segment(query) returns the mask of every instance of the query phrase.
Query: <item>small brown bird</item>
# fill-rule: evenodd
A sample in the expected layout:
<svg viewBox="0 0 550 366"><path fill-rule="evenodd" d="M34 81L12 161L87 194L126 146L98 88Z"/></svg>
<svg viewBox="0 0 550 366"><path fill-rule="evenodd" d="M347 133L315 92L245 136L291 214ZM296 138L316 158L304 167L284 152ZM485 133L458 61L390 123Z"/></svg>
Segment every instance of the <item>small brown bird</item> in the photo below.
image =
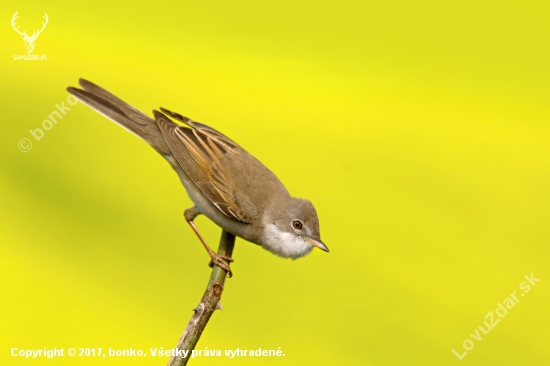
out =
<svg viewBox="0 0 550 366"><path fill-rule="evenodd" d="M66 89L80 101L128 130L147 142L168 161L179 177L195 206L184 211L185 218L206 249L211 259L211 264L221 267L231 276L229 264L234 259L218 255L209 247L196 227L193 220L200 214L205 215L224 230L246 240L259 245L278 256L295 259L307 255L314 246L328 252L328 248L321 242L317 212L310 201L291 197L285 187L269 169L232 140L210 127L163 108L153 111L153 119L135 109L104 89L84 79L79 79L81 89L70 87ZM176 124L170 118L184 123L187 127Z"/></svg>

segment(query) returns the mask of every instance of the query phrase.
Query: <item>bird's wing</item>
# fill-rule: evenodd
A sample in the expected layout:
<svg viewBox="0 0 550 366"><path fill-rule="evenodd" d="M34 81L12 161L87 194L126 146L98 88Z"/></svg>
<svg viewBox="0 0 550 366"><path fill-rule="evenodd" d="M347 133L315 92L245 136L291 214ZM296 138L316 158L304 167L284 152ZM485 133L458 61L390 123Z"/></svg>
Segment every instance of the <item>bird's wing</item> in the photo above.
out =
<svg viewBox="0 0 550 366"><path fill-rule="evenodd" d="M80 89L69 86L68 91L82 102L146 141L167 159L172 165L176 162L211 202L227 217L250 224L258 215L258 208L253 203L258 194L258 185L262 194L261 185L254 181L255 177L248 172L266 168L230 139L210 127L164 109L160 109L170 117L186 124L189 128L178 125L158 111L154 111L154 120L126 103L114 95L90 81L79 79ZM234 184L227 184L228 180Z"/></svg>
<svg viewBox="0 0 550 366"><path fill-rule="evenodd" d="M190 178L210 201L223 213L228 217L246 223L251 223L258 215L257 209L245 191L241 190L239 184L233 184L227 183L242 180L238 175L239 170L226 166L228 161L235 162L241 159L234 159L239 155L251 156L232 140L210 127L164 109L161 109L164 113L177 120L184 123L190 127L178 126L162 113L157 111L153 112L158 126L173 156Z"/></svg>

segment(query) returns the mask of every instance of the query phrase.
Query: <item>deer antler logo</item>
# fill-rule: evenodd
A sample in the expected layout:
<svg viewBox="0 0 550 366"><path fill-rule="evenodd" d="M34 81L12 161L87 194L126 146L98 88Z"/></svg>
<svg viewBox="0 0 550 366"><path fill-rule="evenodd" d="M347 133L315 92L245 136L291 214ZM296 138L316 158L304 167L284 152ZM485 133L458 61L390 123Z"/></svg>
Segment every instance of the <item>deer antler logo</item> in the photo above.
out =
<svg viewBox="0 0 550 366"><path fill-rule="evenodd" d="M27 35L26 30L23 32L19 31L19 27L16 27L15 21L19 18L17 10L12 18L11 24L14 30L22 37L25 42L25 47L29 55L33 51L35 44L36 39L41 33L47 25L49 19L47 14L45 12L44 18L45 20L42 25L42 29L38 30L34 30L33 34L30 36Z"/></svg>

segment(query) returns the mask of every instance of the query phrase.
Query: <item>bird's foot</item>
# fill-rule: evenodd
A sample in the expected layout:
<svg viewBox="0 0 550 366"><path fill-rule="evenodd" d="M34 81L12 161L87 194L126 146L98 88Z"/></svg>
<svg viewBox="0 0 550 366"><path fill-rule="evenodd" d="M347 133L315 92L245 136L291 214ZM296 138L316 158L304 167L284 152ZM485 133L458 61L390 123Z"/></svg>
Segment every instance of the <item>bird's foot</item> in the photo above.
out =
<svg viewBox="0 0 550 366"><path fill-rule="evenodd" d="M233 274L230 268L230 263L234 261L234 259L230 257L223 255L222 255L215 254L211 255L211 260L209 264L209 265L212 269L214 265L216 265L226 271L229 277L231 278Z"/></svg>

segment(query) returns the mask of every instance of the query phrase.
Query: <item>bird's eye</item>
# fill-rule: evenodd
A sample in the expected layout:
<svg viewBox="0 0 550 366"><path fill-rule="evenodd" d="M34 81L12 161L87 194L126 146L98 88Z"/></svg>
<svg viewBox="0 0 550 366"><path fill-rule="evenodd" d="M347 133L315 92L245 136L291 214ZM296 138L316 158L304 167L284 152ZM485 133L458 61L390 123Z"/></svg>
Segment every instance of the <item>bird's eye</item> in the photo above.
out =
<svg viewBox="0 0 550 366"><path fill-rule="evenodd" d="M293 227L298 230L301 230L303 226L302 222L298 220L294 220L292 223Z"/></svg>

